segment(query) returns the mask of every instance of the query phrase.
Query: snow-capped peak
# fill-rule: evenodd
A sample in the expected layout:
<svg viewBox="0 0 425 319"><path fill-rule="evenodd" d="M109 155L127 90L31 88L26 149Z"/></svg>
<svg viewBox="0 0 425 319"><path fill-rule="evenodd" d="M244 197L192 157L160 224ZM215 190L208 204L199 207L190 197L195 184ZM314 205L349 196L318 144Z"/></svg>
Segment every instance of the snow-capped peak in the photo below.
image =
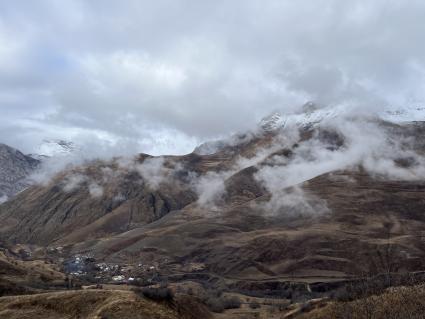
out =
<svg viewBox="0 0 425 319"><path fill-rule="evenodd" d="M415 106L416 107L394 108L389 108L382 113L381 117L385 120L392 122L406 122L421 121L425 121L425 107Z"/></svg>
<svg viewBox="0 0 425 319"><path fill-rule="evenodd" d="M293 125L301 127L308 127L321 122L326 119L336 117L340 115L343 111L343 107L322 107L322 108L311 102L307 102L302 108L302 111L297 113L292 113L284 114L279 112L275 112L268 116L262 119L260 123L260 127L265 131L273 131L284 127L288 125Z"/></svg>
<svg viewBox="0 0 425 319"><path fill-rule="evenodd" d="M286 113L275 112L261 120L260 127L265 131L273 131L286 126L292 125L300 127L310 127L322 122L325 120L334 118L348 114L352 114L348 108L344 106L320 107L311 102L305 104L300 112L296 113ZM425 107L416 107L394 108L388 107L377 113L372 113L373 115L390 122L397 123L419 121L425 121Z"/></svg>
<svg viewBox="0 0 425 319"><path fill-rule="evenodd" d="M63 140L43 140L43 141L39 146L37 149L37 155L43 157L48 157L61 156L69 154L75 151L77 148L75 144L71 142Z"/></svg>
<svg viewBox="0 0 425 319"><path fill-rule="evenodd" d="M268 116L263 118L260 123L260 127L265 131L273 131L281 127L285 127L286 118L282 114L278 112L274 112Z"/></svg>
<svg viewBox="0 0 425 319"><path fill-rule="evenodd" d="M260 130L264 132L271 132L288 127L310 128L325 121L332 120L336 118L348 116L359 116L362 112L365 116L369 115L375 118L380 118L387 121L395 123L399 123L417 121L425 121L425 107L392 108L388 107L379 112L370 112L343 105L322 107L312 102L308 102L297 112L287 113L276 111L265 117L259 123ZM220 140L207 142L197 147L193 152L201 155L212 154L222 149L227 145L237 145L242 140L234 137L233 140Z"/></svg>

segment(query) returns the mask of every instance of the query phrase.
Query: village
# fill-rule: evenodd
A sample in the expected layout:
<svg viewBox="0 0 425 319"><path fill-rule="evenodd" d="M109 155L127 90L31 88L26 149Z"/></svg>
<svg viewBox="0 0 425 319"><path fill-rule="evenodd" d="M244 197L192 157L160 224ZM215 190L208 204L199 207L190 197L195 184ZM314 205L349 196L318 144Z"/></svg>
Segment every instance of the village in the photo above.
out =
<svg viewBox="0 0 425 319"><path fill-rule="evenodd" d="M89 254L88 255L78 254L63 262L64 271L72 277L84 281L100 284L126 284L143 286L153 284L160 280L160 268L158 263L149 264L141 263L141 262L134 265L99 262Z"/></svg>

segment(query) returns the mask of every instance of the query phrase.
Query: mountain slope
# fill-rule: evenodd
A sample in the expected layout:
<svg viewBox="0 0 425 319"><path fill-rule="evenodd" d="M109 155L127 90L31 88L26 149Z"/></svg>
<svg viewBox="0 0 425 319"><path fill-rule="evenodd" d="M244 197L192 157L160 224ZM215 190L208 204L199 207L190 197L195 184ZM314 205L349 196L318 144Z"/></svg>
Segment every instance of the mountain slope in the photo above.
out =
<svg viewBox="0 0 425 319"><path fill-rule="evenodd" d="M425 127L424 123L396 124L370 119L349 119L341 123L333 121L316 125L253 134L218 149L213 154L154 157L143 154L132 160L116 159L108 161L96 161L59 173L49 184L31 187L0 207L0 234L9 240L46 246L66 246L68 254L88 253L97 259L116 264L139 263L160 265L161 274L175 280L194 275L188 265L202 265L200 272L210 282L224 280L226 286L244 290L267 290L272 286L283 287L285 281L301 281L308 282L344 280L359 273L407 270L412 271L422 270L425 247L421 238L424 227L425 192L424 163L425 146L422 138Z"/></svg>
<svg viewBox="0 0 425 319"><path fill-rule="evenodd" d="M31 172L32 172L39 166L40 162L32 157L23 154L17 150L4 144L0 144L0 202L4 201L24 189L29 185L27 178Z"/></svg>
<svg viewBox="0 0 425 319"><path fill-rule="evenodd" d="M304 191L327 202L328 213L299 215L289 207L283 208L287 214L267 214L267 206L262 206L270 198L266 194L244 204L231 206L224 210L206 212L192 206L171 213L159 221L99 242L89 249L112 262L118 262L133 257L135 252L140 260L154 260L166 267L161 260L166 257L170 264L204 263L209 274L246 281L303 278L342 279L363 271L381 271L391 263L394 270L401 268L414 270L421 269L425 251L425 246L419 237L425 225L425 218L422 213L425 206L425 182L405 183L398 181L377 181L363 172L338 172L317 177L303 186ZM382 260L382 256L389 244L392 248L391 260Z"/></svg>
<svg viewBox="0 0 425 319"><path fill-rule="evenodd" d="M36 319L75 318L104 318L119 319L123 318L134 319L152 318L165 319L184 319L211 318L210 314L203 305L187 298L176 299L171 303L164 303L156 302L143 298L139 297L131 291L117 290L76 290L51 293L47 293L32 295L8 297L0 298L0 317L13 319L30 318Z"/></svg>
<svg viewBox="0 0 425 319"><path fill-rule="evenodd" d="M67 284L65 280L66 275L60 272L57 265L41 260L34 259L28 260L29 255L26 255L24 250L13 251L4 247L4 243L0 243L0 296L23 294L42 292L49 289L62 289L66 288Z"/></svg>
<svg viewBox="0 0 425 319"><path fill-rule="evenodd" d="M86 226L90 229L89 233L79 238L79 240L87 240L102 236L123 232L140 225L154 221L172 210L181 208L193 200L193 194L182 189L169 186L161 190L152 189L140 179L137 173L125 168L119 168L117 163L106 163L96 162L86 167L79 168L60 174L46 186L35 186L23 192L13 200L3 205L0 209L3 223L0 229L13 241L47 244L81 229ZM176 179L176 184L181 183Z"/></svg>
<svg viewBox="0 0 425 319"><path fill-rule="evenodd" d="M83 166L60 173L46 185L36 185L20 194L14 199L0 206L0 234L12 241L40 244L50 244L64 237L73 238L72 242L93 239L123 232L157 220L172 211L180 209L197 200L196 187L193 183L199 176L230 170L239 156L254 156L256 147L268 146L272 142L273 136L261 136L239 145L226 148L221 152L211 155L202 156L195 154L183 156L153 157L143 154L134 159L114 159L110 161L94 161Z"/></svg>

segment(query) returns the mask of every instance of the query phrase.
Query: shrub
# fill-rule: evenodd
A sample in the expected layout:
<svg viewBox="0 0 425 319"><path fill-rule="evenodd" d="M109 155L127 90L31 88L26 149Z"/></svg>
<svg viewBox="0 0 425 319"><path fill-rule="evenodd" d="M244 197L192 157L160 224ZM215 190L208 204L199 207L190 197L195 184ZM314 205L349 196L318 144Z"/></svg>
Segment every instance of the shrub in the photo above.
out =
<svg viewBox="0 0 425 319"><path fill-rule="evenodd" d="M210 299L206 300L206 304L210 310L216 313L220 313L224 311L224 305L221 299L219 298L208 298Z"/></svg>
<svg viewBox="0 0 425 319"><path fill-rule="evenodd" d="M301 303L300 311L303 312L307 312L311 311L312 307L311 303L307 302L306 302L302 304Z"/></svg>
<svg viewBox="0 0 425 319"><path fill-rule="evenodd" d="M40 274L39 278L40 278L41 281L46 282L50 280L50 278L44 274Z"/></svg>
<svg viewBox="0 0 425 319"><path fill-rule="evenodd" d="M256 301L254 301L250 303L249 306L251 309L257 309L261 307L261 305Z"/></svg>
<svg viewBox="0 0 425 319"><path fill-rule="evenodd" d="M241 307L241 302L239 298L235 296L226 298L223 299L224 307L226 309L236 309Z"/></svg>
<svg viewBox="0 0 425 319"><path fill-rule="evenodd" d="M221 297L211 297L204 301L205 302L209 309L214 312L219 313L220 313L227 309L235 309L240 308L241 304L241 302L239 298L235 297L229 297L225 298Z"/></svg>
<svg viewBox="0 0 425 319"><path fill-rule="evenodd" d="M157 288L146 287L142 288L137 288L133 289L133 293L134 292L138 295L146 298L149 299L160 302L165 301L169 302L173 301L174 297L174 295L171 289L166 287L162 288Z"/></svg>
<svg viewBox="0 0 425 319"><path fill-rule="evenodd" d="M139 278L135 279L132 283L131 281L131 285L139 287L143 287L151 285L151 283L145 278Z"/></svg>

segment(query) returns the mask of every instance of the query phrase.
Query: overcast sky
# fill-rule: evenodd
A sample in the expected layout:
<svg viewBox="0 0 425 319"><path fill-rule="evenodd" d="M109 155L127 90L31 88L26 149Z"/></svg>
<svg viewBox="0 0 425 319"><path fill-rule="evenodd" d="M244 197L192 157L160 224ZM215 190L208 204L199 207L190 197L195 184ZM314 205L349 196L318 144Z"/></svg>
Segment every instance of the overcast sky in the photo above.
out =
<svg viewBox="0 0 425 319"><path fill-rule="evenodd" d="M310 99L326 105L347 104L374 109L387 105L425 104L425 0L367 0L363 1L319 0L214 1L72 0L43 1L7 0L0 3L0 141L31 153L43 139L61 138L96 147L111 147L119 151L178 154L190 152L197 143L253 127L260 118L277 109L290 111Z"/></svg>

